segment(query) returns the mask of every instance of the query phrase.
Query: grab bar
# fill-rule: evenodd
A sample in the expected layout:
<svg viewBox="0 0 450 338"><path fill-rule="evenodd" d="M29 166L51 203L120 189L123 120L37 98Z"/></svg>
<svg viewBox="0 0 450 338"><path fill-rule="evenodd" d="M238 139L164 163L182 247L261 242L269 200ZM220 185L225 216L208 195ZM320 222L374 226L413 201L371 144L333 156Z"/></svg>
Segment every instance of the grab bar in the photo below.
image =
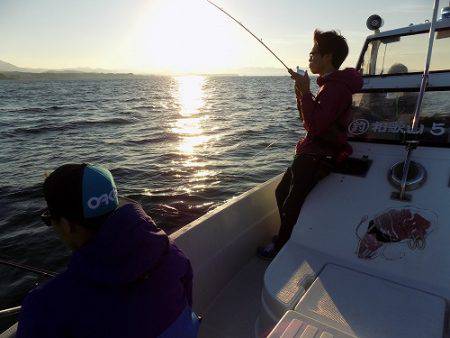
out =
<svg viewBox="0 0 450 338"><path fill-rule="evenodd" d="M7 308L9 309L0 310L0 318L6 317L7 316L14 315L20 312L21 308L21 306L15 306L17 307Z"/></svg>

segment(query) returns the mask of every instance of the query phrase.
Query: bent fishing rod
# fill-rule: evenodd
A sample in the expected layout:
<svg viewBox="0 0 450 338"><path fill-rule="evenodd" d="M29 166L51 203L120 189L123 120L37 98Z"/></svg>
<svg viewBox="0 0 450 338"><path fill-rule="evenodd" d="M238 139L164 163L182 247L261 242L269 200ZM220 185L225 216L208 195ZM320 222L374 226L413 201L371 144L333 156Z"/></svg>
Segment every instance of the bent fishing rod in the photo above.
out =
<svg viewBox="0 0 450 338"><path fill-rule="evenodd" d="M239 21L226 11L222 8L213 2L209 0L205 0L225 14L233 20L250 34L261 44L280 62L281 62L284 67L289 71L290 71L290 69L273 51L265 44L261 38L259 38L245 26Z"/></svg>

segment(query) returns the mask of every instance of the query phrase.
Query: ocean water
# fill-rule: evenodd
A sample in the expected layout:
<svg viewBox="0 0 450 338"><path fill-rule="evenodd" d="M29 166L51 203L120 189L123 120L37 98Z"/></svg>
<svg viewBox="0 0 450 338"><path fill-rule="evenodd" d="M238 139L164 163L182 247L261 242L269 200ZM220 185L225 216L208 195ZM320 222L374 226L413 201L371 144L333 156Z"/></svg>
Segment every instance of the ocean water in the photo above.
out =
<svg viewBox="0 0 450 338"><path fill-rule="evenodd" d="M137 200L161 228L169 234L236 196L284 171L292 158L295 144L303 132L295 103L292 80L288 77L218 77L198 76L176 77L137 76L130 78L75 80L9 80L0 82L0 257L57 272L65 267L70 253L51 230L39 221L40 210L45 206L42 193L42 185L45 175L63 163L84 162L101 164L110 169L117 183L119 194ZM35 275L0 265L0 308L18 305L23 297L39 280Z"/></svg>

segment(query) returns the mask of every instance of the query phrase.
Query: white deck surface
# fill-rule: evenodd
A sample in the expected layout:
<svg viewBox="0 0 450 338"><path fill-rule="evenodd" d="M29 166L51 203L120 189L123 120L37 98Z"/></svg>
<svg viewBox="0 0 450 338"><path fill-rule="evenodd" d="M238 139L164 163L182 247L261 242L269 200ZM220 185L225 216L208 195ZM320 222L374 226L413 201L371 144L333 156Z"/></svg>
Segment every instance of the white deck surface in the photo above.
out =
<svg viewBox="0 0 450 338"><path fill-rule="evenodd" d="M260 299L264 273L269 263L254 257L239 272L222 291L215 299L206 312L202 314L204 317L201 327L199 338L243 338L254 337L254 333L255 323L259 313L260 307Z"/></svg>
<svg viewBox="0 0 450 338"><path fill-rule="evenodd" d="M427 182L419 189L409 192L412 196L412 202L401 202L390 198L391 192L395 190L388 181L387 176L391 166L402 159L404 147L363 143L354 145L355 157L366 155L374 162L365 178L336 174L332 174L319 183L315 189L311 192L302 208L299 219L288 242L269 267L265 275L264 300L267 305L266 312L274 320L278 320L288 310L293 309L302 296L310 281L316 277L327 263L332 263L367 273L412 288L450 299L450 257L447 250L450 244L449 212L450 198L449 179L450 149L420 147L414 154L413 159L423 165L428 173ZM426 244L422 249L412 250L406 240L396 243L390 243L379 249L377 257L371 260L359 258L357 254L358 241L357 227L362 218L372 219L377 215L391 208L395 209L412 208L432 223L426 237ZM358 235L363 236L367 228L365 223L365 229Z"/></svg>
<svg viewBox="0 0 450 338"><path fill-rule="evenodd" d="M449 205L450 201L449 178L449 150L421 147L414 154L413 159L423 165L428 173L427 181L422 188L410 192L413 201L407 202L394 201L389 196L395 189L388 183L387 176L390 166L402 159L403 146L369 145L361 144L355 147L355 152L359 151L360 155L368 155L373 160L373 164L366 178L362 178L340 175L330 175L311 194L303 207L298 221L292 234L291 240L297 243L308 251L313 250L333 257L333 262L367 272L371 271L376 275L416 288L445 297L450 299L450 257L448 253L450 233L449 223L450 219ZM433 223L427 235L426 245L423 250L411 250L405 241L385 246L378 251L382 253L376 259L370 260L359 259L355 251L358 245L356 234L356 227L362 218L366 216L370 219L390 208L396 209L407 208L419 209L420 214ZM320 204L323 209L317 208Z"/></svg>

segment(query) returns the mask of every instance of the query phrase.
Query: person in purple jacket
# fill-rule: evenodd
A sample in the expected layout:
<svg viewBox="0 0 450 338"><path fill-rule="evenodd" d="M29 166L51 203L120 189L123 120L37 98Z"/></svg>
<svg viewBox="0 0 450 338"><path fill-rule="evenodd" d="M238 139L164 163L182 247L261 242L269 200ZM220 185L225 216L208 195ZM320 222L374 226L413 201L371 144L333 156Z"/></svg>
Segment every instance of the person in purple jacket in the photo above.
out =
<svg viewBox="0 0 450 338"><path fill-rule="evenodd" d="M349 50L345 38L334 31L322 32L317 29L314 33L314 45L309 56L309 67L312 73L320 76L316 79L320 89L315 97L310 90L310 81L307 71L304 76L288 70L295 81L295 89L297 105L304 128L307 132L307 136L298 142L294 159L275 191L281 222L278 236L274 236L272 243L257 249L258 256L264 259L273 259L289 239L300 213L301 208L308 194L320 180L329 174L329 167L334 163L344 161L353 151L347 140L347 128L351 118L352 95L361 89L363 84L362 75L352 68L338 70L346 58Z"/></svg>
<svg viewBox="0 0 450 338"><path fill-rule="evenodd" d="M192 312L192 284L193 274L190 262L135 201L119 201L116 187L111 173L105 168L88 164L67 164L58 168L47 177L44 183L44 194L48 207L41 217L48 226L52 226L62 239L74 251L66 270L29 293L23 302L17 333L17 338L105 338L196 337L199 325L198 317Z"/></svg>

